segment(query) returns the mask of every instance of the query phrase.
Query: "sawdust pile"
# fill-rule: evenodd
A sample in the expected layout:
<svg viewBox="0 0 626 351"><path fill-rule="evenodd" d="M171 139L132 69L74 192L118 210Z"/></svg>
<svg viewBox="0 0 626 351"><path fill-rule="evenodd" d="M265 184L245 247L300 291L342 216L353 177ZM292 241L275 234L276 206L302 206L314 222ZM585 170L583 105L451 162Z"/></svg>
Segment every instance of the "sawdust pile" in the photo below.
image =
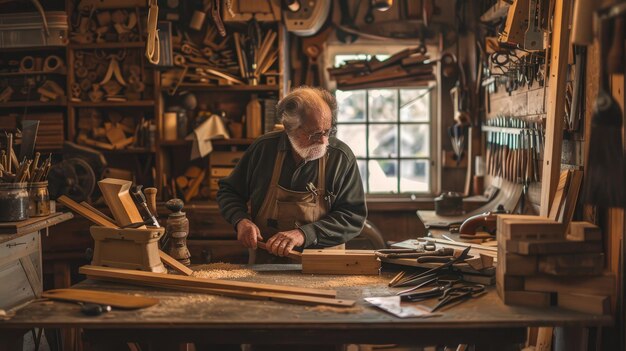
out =
<svg viewBox="0 0 626 351"><path fill-rule="evenodd" d="M248 269L242 268L242 266L240 265L218 262L218 263L207 264L194 267L194 271L192 274L194 277L208 279L235 279L253 276L257 274L255 271Z"/></svg>
<svg viewBox="0 0 626 351"><path fill-rule="evenodd" d="M339 307L320 305L316 305L318 306L310 307L306 307L306 310L316 312L331 312L347 314L359 313L363 310L360 306L348 307Z"/></svg>
<svg viewBox="0 0 626 351"><path fill-rule="evenodd" d="M217 297L214 295L209 295L196 294L192 295L186 295L170 299L163 299L160 301L160 305L165 307L174 306L180 306L190 304L200 303L204 303L213 301Z"/></svg>
<svg viewBox="0 0 626 351"><path fill-rule="evenodd" d="M339 276L334 279L329 279L326 281L315 282L310 284L310 287L315 288L327 288L346 287L363 286L368 285L379 284L387 281L382 278L378 276Z"/></svg>

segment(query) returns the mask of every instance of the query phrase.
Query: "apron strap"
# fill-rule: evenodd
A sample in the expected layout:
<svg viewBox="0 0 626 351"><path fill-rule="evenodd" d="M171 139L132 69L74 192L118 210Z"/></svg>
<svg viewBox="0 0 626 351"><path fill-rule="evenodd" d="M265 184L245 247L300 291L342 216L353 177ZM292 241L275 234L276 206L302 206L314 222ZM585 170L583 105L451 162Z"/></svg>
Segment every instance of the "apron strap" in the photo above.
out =
<svg viewBox="0 0 626 351"><path fill-rule="evenodd" d="M270 187L278 185L280 178L281 171L284 159L286 153L284 150L280 150L282 151L279 151L275 160L275 163L272 176L270 183Z"/></svg>

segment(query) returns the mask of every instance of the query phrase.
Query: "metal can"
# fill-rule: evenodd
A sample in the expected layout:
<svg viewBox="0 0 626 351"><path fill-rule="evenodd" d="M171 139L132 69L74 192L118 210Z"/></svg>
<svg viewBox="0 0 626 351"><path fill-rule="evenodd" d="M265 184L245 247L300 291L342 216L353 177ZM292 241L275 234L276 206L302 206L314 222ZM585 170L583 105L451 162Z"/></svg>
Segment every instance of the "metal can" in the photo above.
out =
<svg viewBox="0 0 626 351"><path fill-rule="evenodd" d="M46 216L50 214L50 198L48 190L48 181L43 181L41 182L36 182L28 183L29 210L29 214L31 217Z"/></svg>
<svg viewBox="0 0 626 351"><path fill-rule="evenodd" d="M11 222L24 220L29 218L29 198L27 188L26 189L27 183L0 183L0 222Z"/></svg>

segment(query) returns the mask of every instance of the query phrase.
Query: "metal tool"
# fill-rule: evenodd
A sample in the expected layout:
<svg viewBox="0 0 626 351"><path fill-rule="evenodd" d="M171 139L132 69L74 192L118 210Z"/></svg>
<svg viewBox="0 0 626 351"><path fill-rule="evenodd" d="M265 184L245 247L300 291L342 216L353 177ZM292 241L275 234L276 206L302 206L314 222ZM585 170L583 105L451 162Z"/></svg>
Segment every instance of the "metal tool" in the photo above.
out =
<svg viewBox="0 0 626 351"><path fill-rule="evenodd" d="M38 120L22 120L22 141L20 149L19 161L25 158L32 159L34 150L36 141L37 133L40 121Z"/></svg>
<svg viewBox="0 0 626 351"><path fill-rule="evenodd" d="M478 296L482 295L485 291L485 286L481 284L470 285L464 283L460 286L454 286L454 284L450 287L444 290L439 303L431 309L431 312L434 312L442 307L458 301L462 301Z"/></svg>
<svg viewBox="0 0 626 351"><path fill-rule="evenodd" d="M141 190L143 185L137 185L132 187L130 193L133 198L134 202L139 206L140 212L145 220L146 224L151 224L156 227L160 227L157 219L152 213L149 208L147 204L146 198Z"/></svg>
<svg viewBox="0 0 626 351"><path fill-rule="evenodd" d="M424 248L419 248L415 249L383 249L375 251L376 257L389 258L417 258L425 256L449 256L453 254L454 250L450 248L441 248L435 251L433 250L427 250Z"/></svg>
<svg viewBox="0 0 626 351"><path fill-rule="evenodd" d="M462 261L468 258L468 254L472 246L468 246L467 248L463 250L459 256L453 259L448 262L442 264L442 265L421 273L414 273L407 275L404 271L395 276L389 284L390 287L405 286L408 282L412 282L418 279L438 272L450 267L454 264Z"/></svg>
<svg viewBox="0 0 626 351"><path fill-rule="evenodd" d="M104 305L89 303L78 302L78 303L81 307L81 313L82 313L89 316L98 316L104 313L110 312L112 309L110 305Z"/></svg>

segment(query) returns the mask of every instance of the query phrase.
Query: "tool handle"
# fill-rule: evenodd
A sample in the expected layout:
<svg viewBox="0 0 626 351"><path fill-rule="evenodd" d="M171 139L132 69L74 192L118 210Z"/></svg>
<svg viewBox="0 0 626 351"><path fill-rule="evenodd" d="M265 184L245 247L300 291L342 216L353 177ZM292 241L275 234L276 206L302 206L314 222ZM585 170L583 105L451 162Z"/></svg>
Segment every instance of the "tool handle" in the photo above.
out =
<svg viewBox="0 0 626 351"><path fill-rule="evenodd" d="M157 189L153 187L149 187L144 189L144 193L147 199L148 208L152 213L155 217L158 217L156 202Z"/></svg>
<svg viewBox="0 0 626 351"><path fill-rule="evenodd" d="M449 263L452 259L452 257L448 256L424 256L417 258L417 262L420 263Z"/></svg>
<svg viewBox="0 0 626 351"><path fill-rule="evenodd" d="M576 0L574 4L574 8L572 26L572 36L571 40L572 44L583 45L585 46L593 44L593 16L596 6L594 0Z"/></svg>
<svg viewBox="0 0 626 351"><path fill-rule="evenodd" d="M624 20L623 16L619 16L614 19L613 30L613 35L611 45L607 55L607 72L611 74L617 74L624 73L624 29Z"/></svg>

